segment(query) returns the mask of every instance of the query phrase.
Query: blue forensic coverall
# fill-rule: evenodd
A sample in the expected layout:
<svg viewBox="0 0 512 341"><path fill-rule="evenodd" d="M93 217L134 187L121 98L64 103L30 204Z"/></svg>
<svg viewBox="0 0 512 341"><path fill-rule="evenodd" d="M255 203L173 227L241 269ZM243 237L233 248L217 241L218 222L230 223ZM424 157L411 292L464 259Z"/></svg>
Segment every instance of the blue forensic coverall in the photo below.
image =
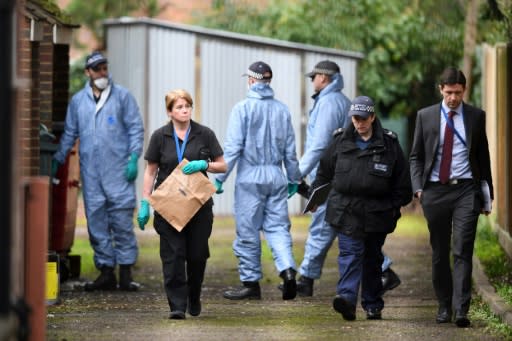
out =
<svg viewBox="0 0 512 341"><path fill-rule="evenodd" d="M335 130L346 126L348 121L348 113L351 101L341 92L344 86L343 77L339 72L332 76L332 82L319 92L313 96L314 103L310 113L306 132L305 151L300 161L299 167L302 177L308 177L309 183L314 181L321 156L332 140L332 135ZM320 278L326 255L337 234L325 220L326 204L322 204L313 213L305 246L304 257L298 272L303 276L314 279Z"/></svg>
<svg viewBox="0 0 512 341"><path fill-rule="evenodd" d="M131 265L135 263L138 255L138 248L133 227L133 213L136 206L135 184L126 179L124 173L131 154L142 155L144 129L142 118L136 100L127 89L113 83L110 78L109 85L102 93L100 99L96 103L89 81L82 90L73 96L67 111L64 132L61 137L59 149L53 156L60 164L64 163L65 158L78 137L81 181L90 242L93 249L95 266L100 269L104 266L113 267L117 264L124 265Z"/></svg>
<svg viewBox="0 0 512 341"><path fill-rule="evenodd" d="M247 98L234 106L230 115L224 149L224 157L228 166L227 172L217 175L216 179L223 183L237 164L237 174L235 184L235 201L234 208L237 234L233 244L233 250L239 261L239 274L242 282L254 282L262 279L260 230L262 231L273 255L278 273L289 268L297 269L292 252L292 242L287 201L287 183L299 183L300 175L296 153L295 136L291 121L291 115L286 105L275 99L273 89L266 83L254 83L247 93ZM286 171L286 176L282 170L283 164Z"/></svg>

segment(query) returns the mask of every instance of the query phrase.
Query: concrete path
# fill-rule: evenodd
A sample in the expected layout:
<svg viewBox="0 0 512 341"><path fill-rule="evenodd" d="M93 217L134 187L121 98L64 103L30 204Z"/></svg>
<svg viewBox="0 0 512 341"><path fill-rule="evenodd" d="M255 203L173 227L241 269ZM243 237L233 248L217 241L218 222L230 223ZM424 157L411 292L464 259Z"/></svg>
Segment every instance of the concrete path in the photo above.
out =
<svg viewBox="0 0 512 341"><path fill-rule="evenodd" d="M168 306L162 287L161 266L158 254L158 237L152 228L138 233L142 252L134 276L145 285L138 293L113 292L85 293L68 284L64 286L60 296L60 304L48 307L47 340L274 340L474 340L502 340L486 331L485 322L470 314L472 325L468 328L457 328L453 323L440 325L435 323L437 305L431 285L430 249L426 227L411 229L407 224L408 219L403 219L396 232L388 237L384 250L394 261L393 269L401 276L402 284L385 295L385 307L382 321L367 321L364 312L358 305L356 321L344 321L341 316L333 310L331 304L338 276L336 263L337 249L336 243L330 250L321 280L315 283L315 296L308 298L298 298L292 301L282 301L277 286L279 279L272 263L272 258L267 248L263 249L263 269L265 277L261 281L263 297L261 301L230 301L223 298L222 294L226 287L238 285L237 262L231 250L231 243L234 237L234 227L229 225L216 226L211 239L211 257L208 264L203 294L203 313L198 317L189 317L183 321L168 320ZM296 258L300 261L307 228L294 226L292 230ZM77 230L77 238L86 238L83 228Z"/></svg>

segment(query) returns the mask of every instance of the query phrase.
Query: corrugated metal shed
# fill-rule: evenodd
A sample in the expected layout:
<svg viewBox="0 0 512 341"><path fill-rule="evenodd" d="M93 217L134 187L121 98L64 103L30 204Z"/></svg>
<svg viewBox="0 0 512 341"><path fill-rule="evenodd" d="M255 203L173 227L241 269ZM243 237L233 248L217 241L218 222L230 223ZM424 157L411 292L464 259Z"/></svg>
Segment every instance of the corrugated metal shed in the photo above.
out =
<svg viewBox="0 0 512 341"><path fill-rule="evenodd" d="M277 98L288 105L292 114L296 135L298 158L302 155L308 111L312 104L310 97L314 92L311 83L305 75L319 60L328 59L337 62L343 72L345 87L344 92L350 99L356 96L357 63L364 56L359 53L319 47L186 25L145 18L120 18L104 22L107 53L110 63L109 67L115 81L131 90L140 105L146 126L145 147L152 132L167 122L164 101L165 93L176 88L182 88L190 92L194 99L194 120L212 128L216 133L219 141L223 144L229 114L233 105L245 97L246 81L241 76L253 61L262 60L270 64L274 72L272 83ZM233 213L233 187L235 176L234 172L224 186L225 192L221 196L215 195L214 213L220 215ZM299 214L305 202L296 195L289 203L290 214ZM138 190L140 195L142 177L138 177ZM141 160L139 169L142 175L143 164Z"/></svg>

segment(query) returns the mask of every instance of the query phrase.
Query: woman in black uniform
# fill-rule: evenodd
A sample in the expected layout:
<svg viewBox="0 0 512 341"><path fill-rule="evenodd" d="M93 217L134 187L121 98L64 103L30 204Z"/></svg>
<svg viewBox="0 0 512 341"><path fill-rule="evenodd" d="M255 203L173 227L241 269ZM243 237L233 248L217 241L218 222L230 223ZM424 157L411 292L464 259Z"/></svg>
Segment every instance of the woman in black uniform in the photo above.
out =
<svg viewBox="0 0 512 341"><path fill-rule="evenodd" d="M368 319L381 319L381 312L384 306L382 295L382 272L381 268L383 260L382 247L388 234L393 232L400 217L400 208L412 200L412 192L409 168L396 135L392 132L383 128L375 114L373 100L366 96L358 96L352 102L348 113L352 123L345 129L338 130L330 145L323 153L315 180L312 185L313 189L330 182L332 187L328 200L325 220L337 231L339 250L338 262L340 275L333 304L334 309L347 320L354 320L359 291L361 291L361 303Z"/></svg>
<svg viewBox="0 0 512 341"><path fill-rule="evenodd" d="M167 113L170 119L169 123L153 132L145 156L147 163L144 175L141 205L138 216L139 225L142 230L149 219L149 204L147 200L151 194L152 190L160 185L184 158L190 161L183 169L184 173L189 174L200 171L206 175L206 172L219 173L225 172L227 168L223 155L223 151L215 135L212 130L191 120L193 101L189 93L184 90L178 89L168 93L165 98ZM189 315L198 316L201 311L200 295L209 249L208 240L212 230L213 216L212 207L214 201L210 198L199 210L181 232L177 231L161 216L155 210L154 219L154 227L160 237L160 255L162 262L165 288L171 312L169 318L174 319L185 319L185 312L188 308Z"/></svg>

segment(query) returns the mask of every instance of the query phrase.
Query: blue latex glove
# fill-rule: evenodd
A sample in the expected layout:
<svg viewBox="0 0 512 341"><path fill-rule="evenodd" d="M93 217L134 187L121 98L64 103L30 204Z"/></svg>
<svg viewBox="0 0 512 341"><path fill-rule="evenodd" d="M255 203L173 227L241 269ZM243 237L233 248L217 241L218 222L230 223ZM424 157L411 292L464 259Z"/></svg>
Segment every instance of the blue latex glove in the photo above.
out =
<svg viewBox="0 0 512 341"><path fill-rule="evenodd" d="M145 226L149 220L150 211L149 207L149 203L146 199L142 199L140 205L140 207L138 211L137 222L138 220L139 228L144 231Z"/></svg>
<svg viewBox="0 0 512 341"><path fill-rule="evenodd" d="M59 167L60 167L60 163L55 159L52 158L51 169L51 177L54 178L57 172Z"/></svg>
<svg viewBox="0 0 512 341"><path fill-rule="evenodd" d="M130 158L126 167L125 172L125 176L127 180L127 181L132 182L136 179L138 171L138 166L137 162L138 160L138 156L135 152L131 153Z"/></svg>
<svg viewBox="0 0 512 341"><path fill-rule="evenodd" d="M188 163L184 166L182 170L184 174L190 174L205 170L209 167L207 161L203 160L193 160Z"/></svg>
<svg viewBox="0 0 512 341"><path fill-rule="evenodd" d="M216 189L216 193L219 194L223 193L225 191L222 188L223 184L222 182L216 179L214 183L214 185Z"/></svg>
<svg viewBox="0 0 512 341"><path fill-rule="evenodd" d="M289 183L288 186L288 198L291 198L294 194L298 192L298 184L294 183Z"/></svg>

